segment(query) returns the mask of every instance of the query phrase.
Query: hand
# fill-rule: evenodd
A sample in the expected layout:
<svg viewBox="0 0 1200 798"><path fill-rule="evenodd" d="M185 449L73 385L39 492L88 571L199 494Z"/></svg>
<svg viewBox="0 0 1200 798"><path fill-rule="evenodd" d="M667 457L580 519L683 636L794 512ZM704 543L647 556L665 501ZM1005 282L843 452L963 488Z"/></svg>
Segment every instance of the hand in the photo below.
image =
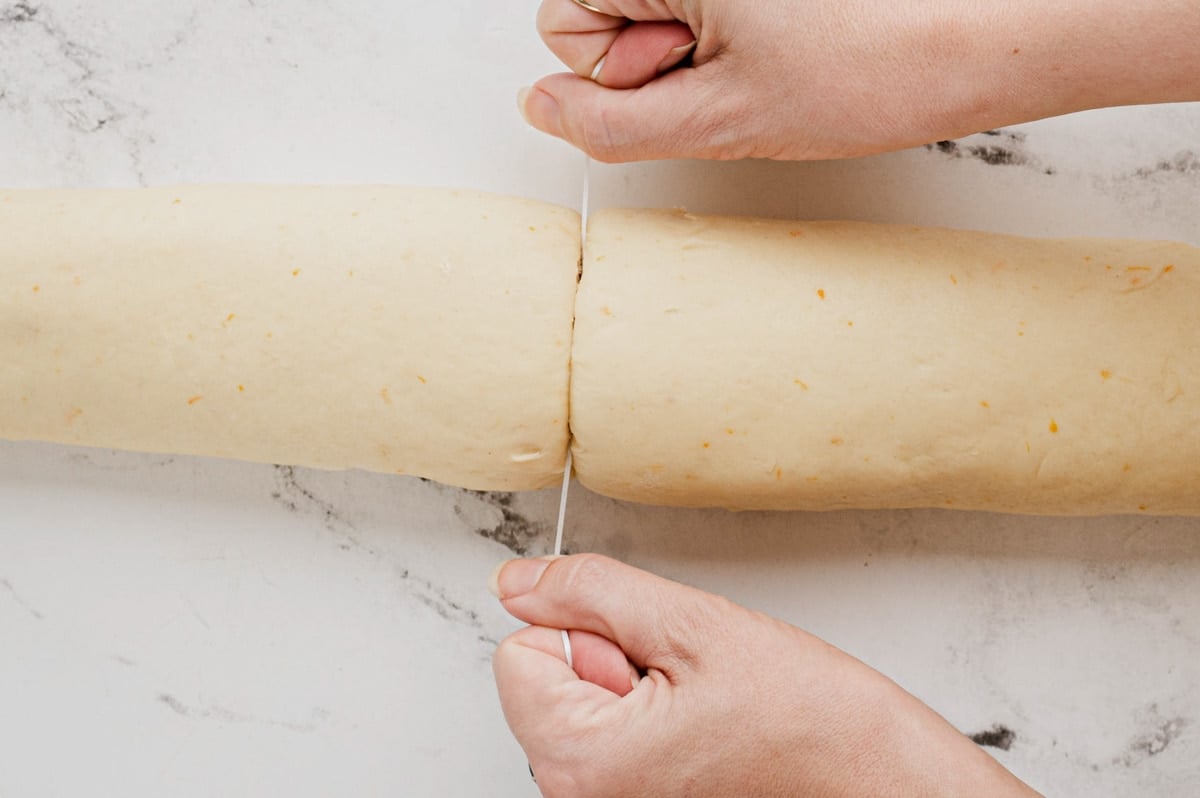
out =
<svg viewBox="0 0 1200 798"><path fill-rule="evenodd" d="M504 714L536 773L538 785L547 798L698 798L883 795L1026 796L1035 794L930 709L866 665L798 629L713 596L597 556L511 561L497 571L492 586L509 612L532 625L501 642L493 662ZM567 666L559 629L569 629L575 669Z"/></svg>
<svg viewBox="0 0 1200 798"><path fill-rule="evenodd" d="M601 161L623 161L681 157L810 159L851 157L907 147L1063 113L1109 105L1200 100L1200 6L1192 0L1067 0L1057 3L1028 0L991 4L960 0L770 0L743 4L717 0L591 0L605 15L590 11L569 0L543 0L537 23L545 43L574 73L547 77L520 94L521 111L534 127L567 140ZM691 66L673 70L695 42Z"/></svg>

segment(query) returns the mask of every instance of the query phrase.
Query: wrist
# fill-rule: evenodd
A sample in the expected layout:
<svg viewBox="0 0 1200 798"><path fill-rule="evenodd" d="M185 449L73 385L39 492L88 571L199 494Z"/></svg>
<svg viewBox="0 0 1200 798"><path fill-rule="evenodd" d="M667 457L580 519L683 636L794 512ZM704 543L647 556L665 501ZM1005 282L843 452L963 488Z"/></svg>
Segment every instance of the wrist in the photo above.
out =
<svg viewBox="0 0 1200 798"><path fill-rule="evenodd" d="M964 69L974 89L961 118L973 121L970 132L1101 107L1200 100L1200 53L1194 43L1200 40L1200 7L1189 0L1155 0L1132 4L1119 0L1094 0L1088 3L1050 4L1037 1L998 7L980 20L982 28L974 32L971 55Z"/></svg>
<svg viewBox="0 0 1200 798"><path fill-rule="evenodd" d="M893 779L891 794L898 795L958 797L984 795L994 798L1036 798L1040 795L1012 774L991 756L935 712L901 689L895 688L903 697L892 699L888 720L890 740L895 740L898 765L895 772L904 774L910 781L898 785Z"/></svg>

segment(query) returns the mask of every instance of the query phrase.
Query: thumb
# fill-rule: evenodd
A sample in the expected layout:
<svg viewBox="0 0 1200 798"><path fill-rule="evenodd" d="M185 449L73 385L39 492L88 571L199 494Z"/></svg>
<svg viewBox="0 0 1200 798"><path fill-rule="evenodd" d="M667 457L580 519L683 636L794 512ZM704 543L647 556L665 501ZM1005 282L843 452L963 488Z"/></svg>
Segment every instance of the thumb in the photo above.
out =
<svg viewBox="0 0 1200 798"><path fill-rule="evenodd" d="M737 128L750 116L738 113L736 104L742 101L736 92L719 92L705 72L706 67L679 69L662 76L637 89L616 90L570 73L547 76L519 94L518 103L526 122L541 131L566 140L599 161L614 162L691 157L718 159L745 157L740 141L746 138Z"/></svg>
<svg viewBox="0 0 1200 798"><path fill-rule="evenodd" d="M631 662L642 669L660 671L673 683L699 660L708 640L714 640L726 619L729 604L716 597L594 554L553 559L513 560L496 571L493 588L510 614L536 626L591 632L615 643Z"/></svg>

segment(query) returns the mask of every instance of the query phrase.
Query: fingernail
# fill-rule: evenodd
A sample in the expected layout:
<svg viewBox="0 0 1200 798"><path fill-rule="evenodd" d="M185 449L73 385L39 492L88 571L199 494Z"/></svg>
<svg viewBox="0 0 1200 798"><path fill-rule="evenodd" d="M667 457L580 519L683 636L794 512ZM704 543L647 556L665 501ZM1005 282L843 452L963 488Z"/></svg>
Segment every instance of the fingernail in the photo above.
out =
<svg viewBox="0 0 1200 798"><path fill-rule="evenodd" d="M697 46L697 42L694 39L691 43L672 49L657 67L657 73L661 74L673 68L683 61Z"/></svg>
<svg viewBox="0 0 1200 798"><path fill-rule="evenodd" d="M636 689L639 685L641 677L637 669L631 665L630 670L631 685L632 689Z"/></svg>
<svg viewBox="0 0 1200 798"><path fill-rule="evenodd" d="M523 117L528 124L551 135L561 136L560 108L558 102L546 92L539 89L527 87L522 89L518 95L518 107Z"/></svg>
<svg viewBox="0 0 1200 798"><path fill-rule="evenodd" d="M508 600L531 592L536 586L542 575L550 565L551 559L524 559L522 560L512 560L501 564L493 573L489 582L489 590L499 599Z"/></svg>
<svg viewBox="0 0 1200 798"><path fill-rule="evenodd" d="M488 585L489 592L498 599L501 597L499 583L499 577L501 572L510 561L505 561L496 566L489 576Z"/></svg>

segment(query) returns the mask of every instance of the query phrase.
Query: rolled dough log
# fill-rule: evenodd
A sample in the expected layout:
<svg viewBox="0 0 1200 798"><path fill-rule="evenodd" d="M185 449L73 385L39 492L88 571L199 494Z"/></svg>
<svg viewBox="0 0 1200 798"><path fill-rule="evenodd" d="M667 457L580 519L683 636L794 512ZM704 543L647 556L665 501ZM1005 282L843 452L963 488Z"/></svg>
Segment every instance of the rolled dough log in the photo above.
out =
<svg viewBox="0 0 1200 798"><path fill-rule="evenodd" d="M314 466L413 474L464 487L532 490L560 479L568 441L567 393L573 309L580 249L578 216L572 211L529 201L463 192L392 188L189 187L146 190L0 192L0 437Z"/></svg>
<svg viewBox="0 0 1200 798"><path fill-rule="evenodd" d="M1043 514L1200 513L1200 250L1180 244L1102 240L1032 240L977 233L849 223L806 224L692 216L678 212L608 211L592 216L578 301L572 384L572 423L577 474L587 486L610 497L661 504L766 509L948 507Z"/></svg>

